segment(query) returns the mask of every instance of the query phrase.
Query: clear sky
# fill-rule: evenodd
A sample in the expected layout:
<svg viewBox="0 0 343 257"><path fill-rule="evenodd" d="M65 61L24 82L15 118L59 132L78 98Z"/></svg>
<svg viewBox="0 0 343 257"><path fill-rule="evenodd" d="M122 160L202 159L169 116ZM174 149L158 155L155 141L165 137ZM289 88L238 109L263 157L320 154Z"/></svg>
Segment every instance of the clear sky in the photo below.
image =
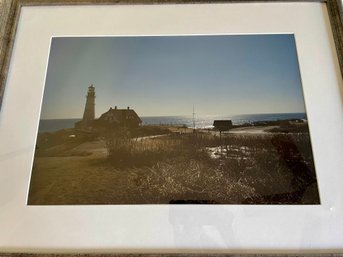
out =
<svg viewBox="0 0 343 257"><path fill-rule="evenodd" d="M300 75L298 65L294 36L289 35L228 35L206 36L169 36L139 37L65 37L52 39L41 115L41 119L80 118L83 114L87 89L90 84L94 84L96 93L96 118L111 107L125 108L129 105L141 116L191 115L194 103L197 115L224 115L270 113L305 112Z"/></svg>

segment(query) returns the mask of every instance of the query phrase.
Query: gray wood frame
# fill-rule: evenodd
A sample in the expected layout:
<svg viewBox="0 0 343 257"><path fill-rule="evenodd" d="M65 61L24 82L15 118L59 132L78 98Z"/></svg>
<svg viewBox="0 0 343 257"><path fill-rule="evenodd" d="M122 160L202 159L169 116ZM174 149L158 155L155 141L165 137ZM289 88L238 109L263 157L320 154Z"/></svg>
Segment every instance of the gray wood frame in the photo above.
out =
<svg viewBox="0 0 343 257"><path fill-rule="evenodd" d="M343 254L335 253L330 253L326 254L322 253L316 254L284 254L286 253L280 254L207 254L209 253L191 254L188 253L180 254L175 253L171 254L164 253L162 254L151 254L147 253L141 254L122 254L118 253L118 254L114 253L100 254L86 254L82 253L78 254L66 254L58 253L59 254L47 253L0 253L0 257L343 257Z"/></svg>
<svg viewBox="0 0 343 257"><path fill-rule="evenodd" d="M343 27L342 18L343 20L342 4L341 0L253 0L199 0L0 0L0 111L10 61L18 22L20 15L21 8L24 6L59 5L100 5L129 4L144 4L185 3L189 4L198 3L223 3L246 2L321 2L326 3L327 7L338 56L342 79L343 77ZM174 257L194 256L211 257L239 257L248 256L252 257L271 256L279 257L312 256L343 257L343 253L329 253L332 251L326 250L327 254L320 253L316 254L309 254L310 250L305 251L305 253L300 254L210 254L206 253L200 254L117 254L54 254L14 253L2 253L0 247L0 257L117 257L121 256L130 257L165 257L169 256Z"/></svg>

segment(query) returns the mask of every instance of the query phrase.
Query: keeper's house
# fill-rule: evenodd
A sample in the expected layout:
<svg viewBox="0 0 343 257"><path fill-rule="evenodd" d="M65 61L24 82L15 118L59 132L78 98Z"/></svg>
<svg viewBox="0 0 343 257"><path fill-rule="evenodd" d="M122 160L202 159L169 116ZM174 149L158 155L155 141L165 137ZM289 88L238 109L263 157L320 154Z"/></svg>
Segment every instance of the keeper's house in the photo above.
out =
<svg viewBox="0 0 343 257"><path fill-rule="evenodd" d="M127 107L127 109L118 109L116 105L115 108L111 108L106 112L101 115L99 119L97 119L97 123L100 125L104 124L105 125L117 126L130 127L137 127L141 125L142 121L134 110Z"/></svg>

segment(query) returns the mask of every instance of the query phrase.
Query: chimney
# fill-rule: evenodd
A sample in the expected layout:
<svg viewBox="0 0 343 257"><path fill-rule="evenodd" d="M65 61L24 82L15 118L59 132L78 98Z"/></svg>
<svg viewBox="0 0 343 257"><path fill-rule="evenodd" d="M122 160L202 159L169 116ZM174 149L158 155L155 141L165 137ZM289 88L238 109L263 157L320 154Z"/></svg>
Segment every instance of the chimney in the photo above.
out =
<svg viewBox="0 0 343 257"><path fill-rule="evenodd" d="M115 110L117 110L117 106L115 106Z"/></svg>

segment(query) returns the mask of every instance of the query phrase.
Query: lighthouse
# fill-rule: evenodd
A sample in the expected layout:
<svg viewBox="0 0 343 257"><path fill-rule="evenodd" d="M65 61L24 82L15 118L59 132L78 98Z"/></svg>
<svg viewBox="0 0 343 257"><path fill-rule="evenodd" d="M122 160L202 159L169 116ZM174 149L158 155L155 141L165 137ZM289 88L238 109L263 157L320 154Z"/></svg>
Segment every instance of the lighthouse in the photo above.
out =
<svg viewBox="0 0 343 257"><path fill-rule="evenodd" d="M92 83L91 86L88 87L88 93L87 91L86 102L83 117L81 121L75 123L75 128L80 129L86 129L91 128L93 124L92 124L95 119L95 88Z"/></svg>
<svg viewBox="0 0 343 257"><path fill-rule="evenodd" d="M91 123L95 118L95 88L92 83L91 86L88 87L88 92L86 98L86 103L82 120L85 125Z"/></svg>

